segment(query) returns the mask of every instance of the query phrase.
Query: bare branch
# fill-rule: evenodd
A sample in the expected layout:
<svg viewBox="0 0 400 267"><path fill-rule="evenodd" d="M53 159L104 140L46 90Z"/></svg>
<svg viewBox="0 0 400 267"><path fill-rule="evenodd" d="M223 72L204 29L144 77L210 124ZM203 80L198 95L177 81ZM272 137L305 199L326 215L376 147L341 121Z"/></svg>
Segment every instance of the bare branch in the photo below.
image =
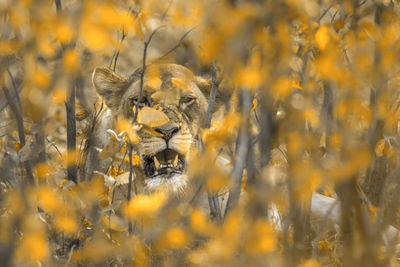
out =
<svg viewBox="0 0 400 267"><path fill-rule="evenodd" d="M185 33L183 35L176 45L173 47L163 55L162 56L157 59L160 60L164 58L178 48L189 33L190 33L195 29L198 27L196 26L192 28Z"/></svg>
<svg viewBox="0 0 400 267"><path fill-rule="evenodd" d="M16 118L17 122L17 126L19 138L20 143L21 143L23 147L26 143L25 135L24 130L23 119L21 111L15 104L8 90L4 85L3 87L3 91L6 98L11 109L11 110ZM28 178L28 182L32 184L34 183L34 179L31 166L29 160L23 163Z"/></svg>
<svg viewBox="0 0 400 267"><path fill-rule="evenodd" d="M241 108L240 108L244 117L241 124L236 146L236 153L234 165L231 176L234 184L233 188L230 191L224 215L225 218L228 213L238 202L240 194L242 174L246 164L248 149L249 141L250 141L248 129L246 121L251 108L251 100L250 91L242 89L241 92L241 100L240 102Z"/></svg>
<svg viewBox="0 0 400 267"><path fill-rule="evenodd" d="M140 87L139 98L140 100L143 96L143 90L144 76L146 69L146 62L147 52L148 46L149 46L154 35L163 27L165 27L165 25L161 25L152 32L149 37L147 41L144 42L144 47L142 63L142 70L140 74ZM136 122L139 108L137 107L135 112L133 121Z"/></svg>

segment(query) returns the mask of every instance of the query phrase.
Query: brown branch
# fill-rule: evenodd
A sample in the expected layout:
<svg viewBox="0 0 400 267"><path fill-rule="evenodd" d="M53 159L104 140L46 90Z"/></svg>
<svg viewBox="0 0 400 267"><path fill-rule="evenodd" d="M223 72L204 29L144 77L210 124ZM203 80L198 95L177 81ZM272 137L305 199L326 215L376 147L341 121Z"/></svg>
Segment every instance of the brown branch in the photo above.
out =
<svg viewBox="0 0 400 267"><path fill-rule="evenodd" d="M23 147L26 143L25 135L24 130L23 119L21 111L16 105L13 101L11 96L8 90L5 86L2 86L3 90L5 97L6 97L11 110L15 117L16 117L19 140ZM25 168L29 183L32 184L34 183L34 179L29 159L28 161L23 162L24 168Z"/></svg>
<svg viewBox="0 0 400 267"><path fill-rule="evenodd" d="M58 14L61 13L62 9L61 0L55 0L56 8L56 10Z"/></svg>
<svg viewBox="0 0 400 267"><path fill-rule="evenodd" d="M208 107L206 115L206 119L204 123L205 124L205 128L209 128L211 124L212 114L212 110L213 112L215 102L218 83L216 76L216 69L215 64L213 64L211 70L212 84L212 88L211 88L209 100ZM207 190L209 206L210 208L210 214L211 218L216 220L217 222L221 222L222 219L221 212L219 205L219 202L217 194L213 193L208 190Z"/></svg>
<svg viewBox="0 0 400 267"><path fill-rule="evenodd" d="M250 141L247 122L248 120L248 115L251 109L251 100L250 91L242 89L240 97L240 106L241 112L244 116L242 120L236 146L236 153L234 165L232 172L232 180L234 184L232 189L230 190L228 199L224 215L225 218L231 208L237 205L240 196L241 186L241 182L242 176L246 163L249 141Z"/></svg>
<svg viewBox="0 0 400 267"><path fill-rule="evenodd" d="M142 70L140 74L140 84L139 101L140 103L140 100L143 96L143 90L144 76L146 68L146 63L147 51L148 47L150 44L153 37L158 31L160 29L165 26L163 25L161 25L152 32L149 37L147 41L144 42L144 47L142 63ZM134 118L133 122L136 122L138 113L139 107L137 106L135 111Z"/></svg>
<svg viewBox="0 0 400 267"><path fill-rule="evenodd" d="M116 48L111 59L111 61L109 67L111 68L112 65L114 60L113 70L115 73L116 66L120 51L121 46L123 42L127 36L128 34L126 33L125 35L125 31L123 27L122 28L122 34L120 42L118 48Z"/></svg>
<svg viewBox="0 0 400 267"><path fill-rule="evenodd" d="M166 9L163 13L161 17L161 21L164 21L167 14L171 6L172 6L173 0L170 0L168 5Z"/></svg>
<svg viewBox="0 0 400 267"><path fill-rule="evenodd" d="M75 107L75 83L72 81L69 88L67 100L65 104L66 108L67 124L67 156L68 160L67 171L67 179L77 184L77 167L76 162L71 163L72 160L76 161L76 130Z"/></svg>
<svg viewBox="0 0 400 267"><path fill-rule="evenodd" d="M173 47L163 55L156 60L160 60L162 59L171 53L179 47L188 34L194 30L194 29L198 27L196 26L192 28L185 33L183 35L176 45Z"/></svg>

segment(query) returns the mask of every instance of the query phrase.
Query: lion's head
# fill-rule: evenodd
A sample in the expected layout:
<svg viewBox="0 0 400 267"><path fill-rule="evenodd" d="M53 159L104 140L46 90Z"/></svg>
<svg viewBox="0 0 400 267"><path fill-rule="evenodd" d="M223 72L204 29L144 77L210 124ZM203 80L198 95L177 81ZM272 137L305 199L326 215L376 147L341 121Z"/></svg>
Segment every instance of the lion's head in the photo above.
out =
<svg viewBox="0 0 400 267"><path fill-rule="evenodd" d="M124 78L107 68L96 68L93 74L93 82L97 92L103 99L115 118L120 115L133 122L135 114L135 109L141 110L151 108L161 111L168 118L167 123L151 127L142 127L138 132L140 142L136 145L136 149L142 161L136 171L136 178L143 190L149 192L162 190L178 192L184 190L189 182L186 173L190 151L197 146L200 127L205 117L208 106L208 97L211 87L211 79L207 80L194 75L191 71L182 66L173 64L163 64L148 67L145 72L142 86L140 77L141 71L137 71L128 78Z"/></svg>

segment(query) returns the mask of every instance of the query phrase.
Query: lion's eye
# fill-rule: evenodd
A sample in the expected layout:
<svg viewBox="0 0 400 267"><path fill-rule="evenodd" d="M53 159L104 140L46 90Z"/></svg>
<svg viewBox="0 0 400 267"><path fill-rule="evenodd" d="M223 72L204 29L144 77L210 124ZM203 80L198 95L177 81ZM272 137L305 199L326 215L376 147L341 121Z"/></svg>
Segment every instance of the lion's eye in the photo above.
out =
<svg viewBox="0 0 400 267"><path fill-rule="evenodd" d="M182 97L180 101L181 103L186 105L187 106L188 106L194 103L196 99L195 97L189 96L185 96L183 97Z"/></svg>

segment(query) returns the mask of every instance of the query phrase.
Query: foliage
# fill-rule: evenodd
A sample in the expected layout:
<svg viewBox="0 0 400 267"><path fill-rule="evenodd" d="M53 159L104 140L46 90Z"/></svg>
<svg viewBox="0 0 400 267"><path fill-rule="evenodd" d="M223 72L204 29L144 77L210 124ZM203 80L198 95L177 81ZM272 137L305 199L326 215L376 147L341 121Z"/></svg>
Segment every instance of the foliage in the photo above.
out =
<svg viewBox="0 0 400 267"><path fill-rule="evenodd" d="M400 10L398 1L382 0L351 1L347 0L258 1L244 0L141 1L3 0L0 4L0 259L3 266L56 266L60 265L103 266L147 265L192 266L392 266L396 265L397 230L388 238L388 230L398 228L399 177L399 69ZM205 191L219 198L219 216L209 216L208 211L158 192L154 194L119 194L119 186L133 177L125 165L138 166L143 160L131 147L140 141L135 131L141 127L156 135L153 128L169 121L157 107L133 110L137 128L132 128L129 120L120 118L115 128L106 132L111 144L101 149L100 156L111 162L108 171L89 177L82 172L91 134L105 107L93 89L91 77L94 68L108 66L119 74L130 75L139 67L171 61L186 66L197 74L218 79L219 89L229 91L224 113L214 117L210 127L203 127L200 138L202 145L191 157L190 176L203 182ZM339 219L335 220L326 211L323 215L314 213L315 191L340 202ZM176 78L171 83L185 91L186 81ZM159 84L158 74L149 69L150 83ZM323 206L324 211L336 210L329 206ZM226 158L222 165L217 163L220 157ZM210 73L217 68L216 77Z"/></svg>

